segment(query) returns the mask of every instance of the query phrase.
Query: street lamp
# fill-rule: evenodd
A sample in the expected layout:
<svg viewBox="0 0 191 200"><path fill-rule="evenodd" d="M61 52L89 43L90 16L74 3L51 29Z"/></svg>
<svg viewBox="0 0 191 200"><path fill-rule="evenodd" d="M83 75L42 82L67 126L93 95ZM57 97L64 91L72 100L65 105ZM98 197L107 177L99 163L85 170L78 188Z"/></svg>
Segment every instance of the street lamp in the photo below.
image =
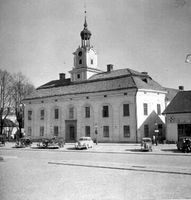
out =
<svg viewBox="0 0 191 200"><path fill-rule="evenodd" d="M185 62L188 63L191 61L191 54L187 54L186 57Z"/></svg>

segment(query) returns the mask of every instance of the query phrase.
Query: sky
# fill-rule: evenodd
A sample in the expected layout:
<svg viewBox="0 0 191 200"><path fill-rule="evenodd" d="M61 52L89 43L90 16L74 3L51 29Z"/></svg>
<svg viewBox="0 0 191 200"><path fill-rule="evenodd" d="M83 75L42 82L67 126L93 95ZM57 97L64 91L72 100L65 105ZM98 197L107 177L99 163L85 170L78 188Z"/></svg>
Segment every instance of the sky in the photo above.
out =
<svg viewBox="0 0 191 200"><path fill-rule="evenodd" d="M95 48L98 55L98 69L106 70L106 64L113 64L115 69L129 68L141 72L147 72L156 81L164 87L177 88L181 85L187 90L191 90L191 63L185 63L186 55L191 53L191 0L0 0L0 68L13 73L21 72L37 87L50 81L58 79L60 73L66 73L66 78L70 77L69 72L73 66L73 53L81 43L80 33L83 29L84 19L84 10L87 9L87 17L88 29L92 32L91 40L91 44Z"/></svg>

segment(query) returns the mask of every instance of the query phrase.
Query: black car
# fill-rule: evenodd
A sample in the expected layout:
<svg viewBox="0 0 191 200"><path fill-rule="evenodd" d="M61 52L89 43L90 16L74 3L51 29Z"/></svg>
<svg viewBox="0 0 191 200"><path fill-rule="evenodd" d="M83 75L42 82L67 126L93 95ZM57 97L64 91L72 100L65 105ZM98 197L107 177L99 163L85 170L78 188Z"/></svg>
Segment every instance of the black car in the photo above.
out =
<svg viewBox="0 0 191 200"><path fill-rule="evenodd" d="M183 152L191 152L191 137L180 137L177 144L177 149L182 151Z"/></svg>

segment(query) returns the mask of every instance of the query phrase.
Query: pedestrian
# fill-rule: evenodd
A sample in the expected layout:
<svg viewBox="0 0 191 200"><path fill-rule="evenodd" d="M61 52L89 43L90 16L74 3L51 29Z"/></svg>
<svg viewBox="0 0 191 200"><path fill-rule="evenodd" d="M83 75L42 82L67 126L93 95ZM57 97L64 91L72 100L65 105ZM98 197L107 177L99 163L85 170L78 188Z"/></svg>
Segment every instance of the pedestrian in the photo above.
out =
<svg viewBox="0 0 191 200"><path fill-rule="evenodd" d="M98 142L97 136L98 132L96 128L95 130L96 140L96 144L97 146Z"/></svg>
<svg viewBox="0 0 191 200"><path fill-rule="evenodd" d="M152 141L154 145L155 143L155 135L153 135L153 140Z"/></svg>
<svg viewBox="0 0 191 200"><path fill-rule="evenodd" d="M155 141L156 147L158 144L158 138L156 136Z"/></svg>

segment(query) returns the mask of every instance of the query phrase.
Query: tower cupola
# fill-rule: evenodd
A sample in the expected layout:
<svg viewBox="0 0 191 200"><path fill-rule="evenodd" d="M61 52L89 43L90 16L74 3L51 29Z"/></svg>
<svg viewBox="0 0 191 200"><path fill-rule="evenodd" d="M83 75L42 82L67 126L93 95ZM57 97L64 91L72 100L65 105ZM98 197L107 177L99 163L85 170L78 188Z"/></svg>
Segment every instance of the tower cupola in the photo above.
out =
<svg viewBox="0 0 191 200"><path fill-rule="evenodd" d="M91 33L88 29L87 20L86 22L86 17L85 15L84 28L81 32L80 34L81 38L82 47L90 47L90 38L92 34ZM86 10L85 13L86 15Z"/></svg>

